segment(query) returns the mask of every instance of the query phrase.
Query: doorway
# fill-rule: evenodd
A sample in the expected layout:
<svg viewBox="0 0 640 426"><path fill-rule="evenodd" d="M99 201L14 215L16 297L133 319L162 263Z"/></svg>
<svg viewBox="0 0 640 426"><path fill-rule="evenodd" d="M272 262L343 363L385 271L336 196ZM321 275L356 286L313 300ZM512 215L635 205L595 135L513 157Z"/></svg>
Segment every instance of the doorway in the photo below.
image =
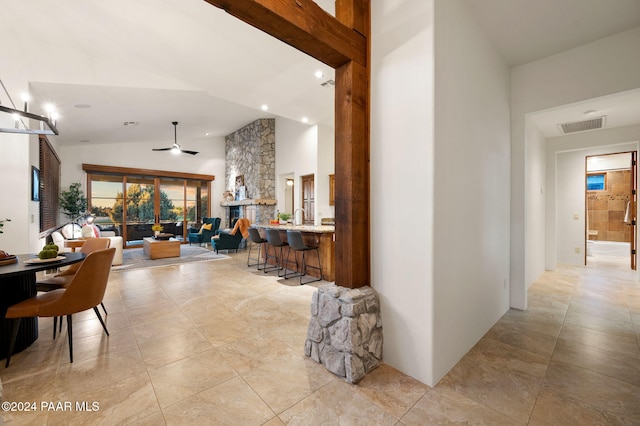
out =
<svg viewBox="0 0 640 426"><path fill-rule="evenodd" d="M315 208L314 175L313 174L309 175L301 176L302 194L303 224L308 225L313 225L315 220L314 210Z"/></svg>
<svg viewBox="0 0 640 426"><path fill-rule="evenodd" d="M611 266L619 266L625 269L636 270L636 208L637 180L636 151L585 157L585 265L605 264Z"/></svg>
<svg viewBox="0 0 640 426"><path fill-rule="evenodd" d="M285 198L284 209L281 213L288 213L293 215L295 202L294 196L295 192L295 186L293 174L292 173L284 176L284 190Z"/></svg>

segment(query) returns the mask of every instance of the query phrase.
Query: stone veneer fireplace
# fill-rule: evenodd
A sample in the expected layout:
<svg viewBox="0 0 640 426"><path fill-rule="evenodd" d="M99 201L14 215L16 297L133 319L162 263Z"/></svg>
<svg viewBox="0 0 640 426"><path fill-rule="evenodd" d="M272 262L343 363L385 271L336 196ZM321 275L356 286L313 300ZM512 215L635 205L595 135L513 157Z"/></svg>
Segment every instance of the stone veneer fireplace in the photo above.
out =
<svg viewBox="0 0 640 426"><path fill-rule="evenodd" d="M236 184L240 178L243 182L246 189L246 199L220 202L222 206L226 207L223 223L230 224L230 206L239 206L239 216L248 218L252 223L264 223L275 216L275 190L275 119L259 119L225 137L225 178L226 188L233 193L237 191Z"/></svg>

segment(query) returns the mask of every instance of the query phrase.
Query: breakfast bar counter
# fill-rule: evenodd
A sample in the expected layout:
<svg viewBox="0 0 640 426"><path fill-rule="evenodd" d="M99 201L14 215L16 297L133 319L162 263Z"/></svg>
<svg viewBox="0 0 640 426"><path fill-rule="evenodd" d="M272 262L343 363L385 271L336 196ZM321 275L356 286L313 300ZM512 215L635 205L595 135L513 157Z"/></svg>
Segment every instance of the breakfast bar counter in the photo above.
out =
<svg viewBox="0 0 640 426"><path fill-rule="evenodd" d="M280 235L283 241L287 241L286 230L300 231L305 244L310 246L319 247L319 252L322 265L322 279L331 282L335 281L335 226L325 225L297 225L285 224L281 225L275 224L253 224L252 226L258 229L262 237L266 239L265 229L276 229L280 231ZM309 265L317 266L317 262L315 253L307 257ZM308 275L318 277L317 271L309 268ZM290 264L286 265L291 269L295 269L295 264L292 254ZM301 253L295 253L299 257Z"/></svg>

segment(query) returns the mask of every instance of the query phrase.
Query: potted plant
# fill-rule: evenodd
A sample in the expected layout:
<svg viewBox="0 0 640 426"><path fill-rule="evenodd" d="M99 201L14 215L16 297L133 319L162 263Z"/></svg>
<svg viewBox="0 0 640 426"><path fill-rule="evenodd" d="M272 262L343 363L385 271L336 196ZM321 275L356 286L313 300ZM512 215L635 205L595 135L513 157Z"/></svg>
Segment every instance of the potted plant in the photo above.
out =
<svg viewBox="0 0 640 426"><path fill-rule="evenodd" d="M286 224L289 219L291 216L291 214L287 213L281 213L279 214L280 224Z"/></svg>
<svg viewBox="0 0 640 426"><path fill-rule="evenodd" d="M87 200L83 193L80 189L81 185L80 183L72 183L67 190L62 190L60 194L60 207L64 214L70 217L72 220L76 218L86 211L88 205Z"/></svg>
<svg viewBox="0 0 640 426"><path fill-rule="evenodd" d="M163 226L157 223L151 226L153 227L151 228L154 233L154 234L157 238L158 236L163 230Z"/></svg>

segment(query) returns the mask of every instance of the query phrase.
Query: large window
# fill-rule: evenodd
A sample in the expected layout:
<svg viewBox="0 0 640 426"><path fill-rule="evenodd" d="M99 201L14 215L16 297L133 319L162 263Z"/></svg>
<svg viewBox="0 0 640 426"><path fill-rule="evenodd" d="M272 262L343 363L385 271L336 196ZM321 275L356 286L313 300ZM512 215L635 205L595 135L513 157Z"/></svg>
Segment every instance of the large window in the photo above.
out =
<svg viewBox="0 0 640 426"><path fill-rule="evenodd" d="M102 230L113 230L119 235L123 236L127 247L142 245L143 238L153 236L152 224L162 224L164 233L173 234L177 239L185 241L190 228L198 228L204 217L208 217L210 209L209 196L213 176L186 174L138 169L118 168L84 164L83 169L87 171L89 209L96 217L96 223Z"/></svg>
<svg viewBox="0 0 640 426"><path fill-rule="evenodd" d="M39 141L39 174L40 180L39 184L40 230L42 232L57 227L58 223L59 198L60 188L60 161L55 151L50 144L46 136L40 136Z"/></svg>
<svg viewBox="0 0 640 426"><path fill-rule="evenodd" d="M600 191L606 189L606 173L602 172L603 173L591 173L587 175L587 183L586 181L588 191Z"/></svg>

